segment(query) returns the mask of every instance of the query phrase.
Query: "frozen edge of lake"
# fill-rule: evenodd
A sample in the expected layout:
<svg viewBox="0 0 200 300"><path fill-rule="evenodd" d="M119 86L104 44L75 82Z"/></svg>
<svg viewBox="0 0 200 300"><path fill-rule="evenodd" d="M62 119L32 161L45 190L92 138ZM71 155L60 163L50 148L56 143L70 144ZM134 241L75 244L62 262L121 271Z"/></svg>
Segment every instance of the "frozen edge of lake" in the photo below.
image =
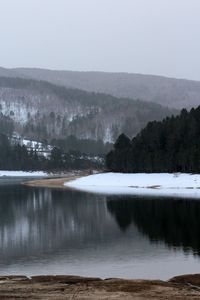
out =
<svg viewBox="0 0 200 300"><path fill-rule="evenodd" d="M81 191L104 194L109 195L125 195L148 196L159 196L174 197L195 198L200 199L200 174L172 173L136 173L132 174L118 173L100 173L102 174L97 174L83 177L75 180L63 183L66 186Z"/></svg>
<svg viewBox="0 0 200 300"><path fill-rule="evenodd" d="M0 178L11 177L15 177L13 178L20 177L44 177L48 176L48 174L42 171L35 171L33 172L29 171L31 172L25 171L8 171L0 170Z"/></svg>

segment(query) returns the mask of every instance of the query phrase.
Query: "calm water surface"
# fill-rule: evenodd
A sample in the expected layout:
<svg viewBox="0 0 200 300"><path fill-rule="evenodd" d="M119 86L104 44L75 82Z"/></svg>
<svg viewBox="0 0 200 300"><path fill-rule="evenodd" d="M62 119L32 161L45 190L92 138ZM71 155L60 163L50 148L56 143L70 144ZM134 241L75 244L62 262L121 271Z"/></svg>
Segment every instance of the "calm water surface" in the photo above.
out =
<svg viewBox="0 0 200 300"><path fill-rule="evenodd" d="M88 276L135 278L154 278L167 279L175 275L187 273L200 273L200 201L179 199L153 198L96 195L72 191L51 189L30 188L20 185L18 181L9 182L5 180L0 182L0 274L22 274L26 275L45 274L68 274Z"/></svg>

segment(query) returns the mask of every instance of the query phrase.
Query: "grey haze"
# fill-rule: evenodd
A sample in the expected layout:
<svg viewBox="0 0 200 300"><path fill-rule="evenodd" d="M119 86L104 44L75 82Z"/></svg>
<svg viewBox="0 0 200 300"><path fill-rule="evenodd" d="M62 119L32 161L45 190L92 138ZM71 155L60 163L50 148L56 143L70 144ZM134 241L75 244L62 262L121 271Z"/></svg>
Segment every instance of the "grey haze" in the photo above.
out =
<svg viewBox="0 0 200 300"><path fill-rule="evenodd" d="M153 102L172 108L180 109L185 108L189 109L200 105L200 82L180 79L176 79L157 76L135 74L121 73L89 72L63 71L55 71L43 69L32 69L24 68L10 69L0 68L0 76L9 77L17 77L47 81L54 84L64 86L68 88L76 88L92 92L98 92L110 94L119 97L125 97Z"/></svg>
<svg viewBox="0 0 200 300"><path fill-rule="evenodd" d="M199 32L200 24L199 12L200 0L76 0L0 0L0 30L1 46L0 65L7 67L38 67L42 68L87 71L100 71L125 72L164 75L165 76L200 80L200 62L199 58L200 48Z"/></svg>

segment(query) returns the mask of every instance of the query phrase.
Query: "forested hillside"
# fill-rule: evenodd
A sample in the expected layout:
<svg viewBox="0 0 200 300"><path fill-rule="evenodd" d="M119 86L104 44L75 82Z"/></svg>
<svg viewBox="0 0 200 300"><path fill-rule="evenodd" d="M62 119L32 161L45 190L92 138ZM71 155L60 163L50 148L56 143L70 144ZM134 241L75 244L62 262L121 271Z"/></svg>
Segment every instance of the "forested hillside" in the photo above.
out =
<svg viewBox="0 0 200 300"><path fill-rule="evenodd" d="M64 86L68 88L76 88L92 92L97 92L110 94L117 97L128 97L134 99L139 99L144 101L153 102L166 106L179 109L197 107L200 103L200 82L196 81L170 78L159 76L145 75L141 74L119 73L91 72L61 71L38 69L24 68L10 69L0 68L0 76L18 77L39 80L44 80L54 84Z"/></svg>
<svg viewBox="0 0 200 300"><path fill-rule="evenodd" d="M33 171L37 170L48 171L63 171L77 169L96 169L104 167L104 159L100 157L91 157L85 154L82 154L78 152L63 152L60 148L54 147L51 151L49 157L45 157L44 155L40 155L36 150L29 150L23 145L16 143L11 142L11 139L7 135L0 133L0 170L16 170ZM0 129L1 127L1 119L0 121Z"/></svg>
<svg viewBox="0 0 200 300"><path fill-rule="evenodd" d="M45 140L49 142L53 139L64 139L72 135L79 139L87 139L106 142L113 142L119 134L123 132L131 137L137 134L146 125L148 121L159 120L178 112L175 110L169 109L158 104L133 100L125 98L116 98L112 96L104 94L87 92L76 89L71 89L55 85L42 81L38 81L19 78L14 78L0 77L0 110L2 114L10 118L14 121L14 130L19 134L29 139L41 141Z"/></svg>
<svg viewBox="0 0 200 300"><path fill-rule="evenodd" d="M196 172L200 173L200 105L199 107L188 112L184 109L182 110L180 115L165 118L162 122L157 121L151 122L135 137L131 140L123 134L119 136L115 143L114 148L107 156L106 162L108 169L117 172Z"/></svg>
<svg viewBox="0 0 200 300"><path fill-rule="evenodd" d="M102 151L101 155L112 146L108 145L100 144L102 145L98 152L97 147L99 143L92 141L83 142L72 137L70 137L66 147L59 141L55 141L54 145L50 147L48 155L37 150L38 143L35 147L26 147L21 140L16 138L13 133L14 127L13 120L9 117L7 117L0 113L0 170L26 170L31 171L38 170L55 171L77 169L102 168L104 165L104 159L102 155L98 157L99 152ZM91 145L90 149L87 148ZM92 153L92 155L88 154Z"/></svg>

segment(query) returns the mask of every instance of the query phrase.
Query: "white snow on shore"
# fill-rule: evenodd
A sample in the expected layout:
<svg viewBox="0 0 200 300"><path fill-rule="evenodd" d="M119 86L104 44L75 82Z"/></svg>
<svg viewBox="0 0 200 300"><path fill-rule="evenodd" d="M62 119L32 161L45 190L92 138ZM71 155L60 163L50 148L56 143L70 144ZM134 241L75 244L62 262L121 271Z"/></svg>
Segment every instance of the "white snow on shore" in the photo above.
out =
<svg viewBox="0 0 200 300"><path fill-rule="evenodd" d="M107 194L120 194L139 195L176 196L185 197L200 198L200 175L196 174L192 174L176 173L172 174L166 173L154 173L150 174L144 173L127 174L119 173L104 173L100 174L92 175L77 179L73 181L67 182L63 185L83 191Z"/></svg>
<svg viewBox="0 0 200 300"><path fill-rule="evenodd" d="M40 171L31 172L19 171L6 171L0 170L0 178L3 177L41 177L48 176L48 174L44 172Z"/></svg>

